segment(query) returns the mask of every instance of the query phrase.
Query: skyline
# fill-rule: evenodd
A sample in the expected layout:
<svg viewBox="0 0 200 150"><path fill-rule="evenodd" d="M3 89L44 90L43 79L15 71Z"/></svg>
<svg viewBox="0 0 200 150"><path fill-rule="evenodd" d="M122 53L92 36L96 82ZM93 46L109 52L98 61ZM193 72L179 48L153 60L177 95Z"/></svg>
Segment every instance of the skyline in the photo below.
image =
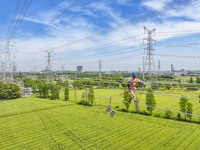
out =
<svg viewBox="0 0 200 150"><path fill-rule="evenodd" d="M175 69L199 70L199 58L189 57L190 56L200 56L198 50L199 43L198 42L199 35L200 11L198 8L200 4L200 0L193 0L189 1L183 0L165 0L161 1L151 0L146 1L116 0L112 0L108 2L106 0L94 1L87 0L83 1L77 0L64 1L66 0L46 1L35 0L29 1L22 0L20 4L18 0L10 1L1 0L0 3L1 8L0 13L1 20L0 25L0 36L3 40L2 44L4 44L8 38L14 47L10 49L15 55L15 60L18 67L17 71L33 71L36 65L37 71L46 69L47 63L47 54L45 50L53 50L52 70L61 70L62 65L65 64L65 70L76 70L76 66L83 65L86 71L94 71L98 70L98 63L101 58L102 62L102 71L116 70L123 71L137 70L139 66L142 69L145 44L143 44L143 39L147 36L143 30L143 26L152 29L156 28L156 32L153 38L157 41L154 46L155 52L155 63L157 71L158 60L161 60L161 70L170 70L170 64L174 64ZM4 58L5 46L1 45L1 62ZM20 16L20 11L21 13L24 7L24 17ZM14 26L17 21L21 23L16 27Z"/></svg>

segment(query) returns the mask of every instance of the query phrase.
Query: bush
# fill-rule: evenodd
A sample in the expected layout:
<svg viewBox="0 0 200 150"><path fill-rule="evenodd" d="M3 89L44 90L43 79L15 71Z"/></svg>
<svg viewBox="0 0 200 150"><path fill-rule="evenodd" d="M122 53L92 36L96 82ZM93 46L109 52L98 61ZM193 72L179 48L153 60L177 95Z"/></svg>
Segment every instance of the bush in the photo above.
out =
<svg viewBox="0 0 200 150"><path fill-rule="evenodd" d="M180 118L182 118L180 113L177 114L177 119L180 120L182 119Z"/></svg>
<svg viewBox="0 0 200 150"><path fill-rule="evenodd" d="M69 100L69 88L70 87L66 86L64 92L64 100Z"/></svg>
<svg viewBox="0 0 200 150"><path fill-rule="evenodd" d="M94 90L93 87L90 87L88 95L88 101L89 105L91 105L92 106L94 102L95 98L94 94Z"/></svg>
<svg viewBox="0 0 200 150"><path fill-rule="evenodd" d="M123 102L126 108L127 113L129 108L129 107L131 103L131 96L130 92L126 93L124 91L124 101Z"/></svg>
<svg viewBox="0 0 200 150"><path fill-rule="evenodd" d="M172 112L170 110L166 110L165 113L165 118L170 119L172 118Z"/></svg>
<svg viewBox="0 0 200 150"><path fill-rule="evenodd" d="M157 105L156 104L155 98L153 94L153 90L152 89L148 89L147 91L148 93L146 95L146 99L147 111L151 112L149 113L152 114L152 111L156 108L153 108Z"/></svg>
<svg viewBox="0 0 200 150"><path fill-rule="evenodd" d="M180 103L180 111L184 113L186 113L187 109L188 99L187 97L183 96L180 98L179 105ZM186 114L185 115L185 122L186 120Z"/></svg>
<svg viewBox="0 0 200 150"><path fill-rule="evenodd" d="M6 84L2 82L0 82L0 99L15 99L20 97L20 90L19 86L15 84L7 83Z"/></svg>
<svg viewBox="0 0 200 150"><path fill-rule="evenodd" d="M86 102L84 100L80 100L82 101L77 102L77 104L82 105L86 105Z"/></svg>

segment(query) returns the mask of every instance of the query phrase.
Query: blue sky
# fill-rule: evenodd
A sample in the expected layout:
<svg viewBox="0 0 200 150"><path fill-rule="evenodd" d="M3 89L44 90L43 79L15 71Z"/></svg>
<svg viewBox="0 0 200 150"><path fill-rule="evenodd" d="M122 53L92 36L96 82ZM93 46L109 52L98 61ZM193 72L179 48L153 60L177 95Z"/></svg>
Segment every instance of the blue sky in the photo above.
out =
<svg viewBox="0 0 200 150"><path fill-rule="evenodd" d="M52 66L53 70L61 70L61 66L64 64L66 70L75 70L77 65L83 65L85 71L89 70L94 71L98 70L98 63L101 58L102 62L102 71L118 70L129 71L138 70L138 66L142 69L145 44L143 44L143 39L148 35L144 34L143 25L150 29L157 28L153 39L157 40L154 45L155 53L155 68L157 69L158 60L161 60L161 70L170 70L170 63L174 64L175 69L191 69L195 70L200 69L199 66L200 59L192 58L161 56L162 55L191 56L199 56L199 42L200 4L200 0L160 0L92 0L32 0L29 8L24 16L19 18L20 12L25 1L13 0L14 1L0 0L0 35L3 40L1 45L5 44L5 38L10 39L10 42L15 46L10 49L12 56L12 60L17 63L18 71L33 71L35 65L38 70L44 70L47 64L47 54L45 50L53 50ZM1 46L1 61L5 60L4 56L5 48ZM14 25L17 21L21 23L14 30ZM7 33L12 33L12 30L14 35L11 39Z"/></svg>

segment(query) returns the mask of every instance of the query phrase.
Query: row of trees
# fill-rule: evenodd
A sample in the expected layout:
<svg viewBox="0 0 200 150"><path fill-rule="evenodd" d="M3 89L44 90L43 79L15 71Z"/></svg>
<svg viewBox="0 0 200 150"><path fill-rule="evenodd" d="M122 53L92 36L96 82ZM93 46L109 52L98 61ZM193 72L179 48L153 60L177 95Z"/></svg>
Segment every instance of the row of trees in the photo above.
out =
<svg viewBox="0 0 200 150"><path fill-rule="evenodd" d="M180 99L179 103L180 107L180 112L182 112L184 115L184 119L186 122L187 118L188 118L191 122L193 110L193 104L189 102L188 103L188 98L184 96L183 95ZM146 96L145 103L147 107L147 111L152 115L152 113L156 106L156 102L155 98L153 94L153 90L148 88ZM129 109L129 108L131 104L131 99L132 101L131 94L128 92L124 92L124 104L126 108L127 113ZM165 112L165 116L163 117L170 119L172 118L172 111L170 110L166 110ZM140 112L139 111L139 99L135 99L134 101L136 113ZM182 118L181 114L182 113L178 113L177 118L179 120L183 119ZM199 97L200 99L200 94ZM159 114L158 116L160 116Z"/></svg>
<svg viewBox="0 0 200 150"><path fill-rule="evenodd" d="M84 86L87 85L101 87L114 87L116 88L126 86L126 84L120 83L123 81L117 81L101 80L92 80L87 79L83 80L74 80L74 83L72 84L77 85L77 88L80 89L84 89Z"/></svg>
<svg viewBox="0 0 200 150"><path fill-rule="evenodd" d="M64 98L65 100L69 100L69 88L68 83L58 83L60 82L54 83L48 83L40 81L37 81L38 96L42 98L59 99L59 94L60 90L64 87ZM89 80L75 80L73 84L74 85L74 89L82 89L82 95L79 104L87 105L88 106L92 106L94 103L94 98L95 100L93 86L96 85L100 85L99 81ZM187 98L185 97L181 97L180 102L180 111L184 113L184 115L186 121L188 117L190 121L192 117L192 103L189 103ZM152 89L148 89L147 91L146 98L145 102L147 107L147 111L152 115L152 113L156 106L156 101ZM127 112L131 103L131 96L129 92L128 94L124 94L124 104L126 108ZM152 86L154 90L154 88L160 86L165 86L166 88L170 87L168 88L179 86L176 84L163 84L159 83L159 85ZM135 104L136 112L139 112L139 99L136 99L134 103ZM172 118L172 113L170 110L166 110L165 117L168 118ZM26 80L26 85L29 86L34 83L30 80ZM177 117L179 120L183 116L179 113ZM85 84L86 85L90 86L90 88L85 88ZM105 82L101 82L105 84L107 83ZM185 87L185 84L181 84L184 85ZM123 83L120 84L123 85ZM125 83L124 86L126 86Z"/></svg>
<svg viewBox="0 0 200 150"><path fill-rule="evenodd" d="M37 93L38 97L47 99L48 98L52 100L60 99L59 98L60 91L62 87L59 85L55 83L51 83L41 82L37 85L38 92Z"/></svg>
<svg viewBox="0 0 200 150"><path fill-rule="evenodd" d="M192 116L193 115L191 115L193 111L192 106L193 108L193 104L188 102L188 98L184 96L183 95L180 99L179 103L180 105L180 111L183 112L185 117L185 122L187 120L187 116L190 120L191 122ZM179 113L178 116L179 120L181 117L181 116Z"/></svg>
<svg viewBox="0 0 200 150"><path fill-rule="evenodd" d="M184 115L184 119L186 122L188 117L191 122L192 117L193 109L193 104L189 102L188 103L188 98L184 96L183 95L180 99L179 103L180 107L180 112L182 112ZM168 110L166 110L165 115L166 118L171 119L172 117L172 111ZM180 120L182 119L182 117L181 113L179 113L177 115L177 119Z"/></svg>
<svg viewBox="0 0 200 150"><path fill-rule="evenodd" d="M197 77L196 79L196 83L199 84L200 84L200 77ZM189 83L195 83L194 79L191 77L189 81Z"/></svg>
<svg viewBox="0 0 200 150"><path fill-rule="evenodd" d="M59 81L48 83L43 79L37 79L25 78L24 80L23 78L24 86L26 87L30 87L32 88L34 93L40 98L42 98L54 100L59 99L60 95L60 92L63 88L64 90L64 100L69 100L69 85L67 81L63 82Z"/></svg>
<svg viewBox="0 0 200 150"><path fill-rule="evenodd" d="M178 83L151 83L151 86L153 90L161 90L159 89L170 90L172 88L179 88L183 89L184 88L191 91L195 91L200 89L200 84L185 84L181 83L177 84Z"/></svg>

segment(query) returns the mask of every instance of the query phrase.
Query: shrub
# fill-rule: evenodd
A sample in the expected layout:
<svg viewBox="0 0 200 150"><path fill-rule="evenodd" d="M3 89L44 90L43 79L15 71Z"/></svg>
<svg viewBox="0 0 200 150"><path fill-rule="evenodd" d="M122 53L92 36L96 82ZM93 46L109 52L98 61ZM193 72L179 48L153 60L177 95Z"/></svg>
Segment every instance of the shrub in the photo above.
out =
<svg viewBox="0 0 200 150"><path fill-rule="evenodd" d="M7 83L6 84L2 82L0 82L0 99L15 99L20 97L20 90L19 86L15 84Z"/></svg>
<svg viewBox="0 0 200 150"><path fill-rule="evenodd" d="M172 112L170 110L166 110L165 113L165 118L170 119L172 116Z"/></svg>
<svg viewBox="0 0 200 150"><path fill-rule="evenodd" d="M147 111L151 112L149 113L152 114L152 111L156 108L153 108L157 105L156 104L155 98L153 94L153 90L152 89L148 89L147 91L148 93L146 95L146 99Z"/></svg>

